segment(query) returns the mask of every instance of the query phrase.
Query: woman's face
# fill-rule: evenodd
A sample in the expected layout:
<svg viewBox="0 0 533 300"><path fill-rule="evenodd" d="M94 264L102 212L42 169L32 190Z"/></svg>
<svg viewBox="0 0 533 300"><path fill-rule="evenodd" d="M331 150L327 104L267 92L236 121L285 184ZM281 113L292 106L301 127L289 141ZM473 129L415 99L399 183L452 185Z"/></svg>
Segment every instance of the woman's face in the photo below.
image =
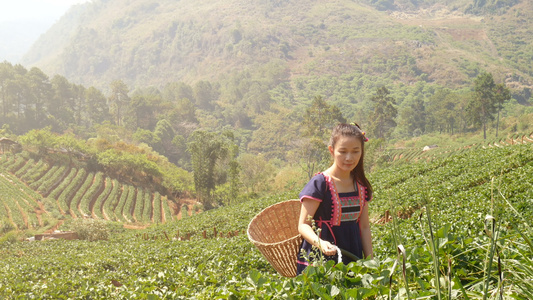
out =
<svg viewBox="0 0 533 300"><path fill-rule="evenodd" d="M342 171L349 172L353 170L358 164L362 154L362 145L360 140L355 137L351 136L341 136L337 141L334 148L331 146L329 146L330 153L331 153L334 159L334 165Z"/></svg>

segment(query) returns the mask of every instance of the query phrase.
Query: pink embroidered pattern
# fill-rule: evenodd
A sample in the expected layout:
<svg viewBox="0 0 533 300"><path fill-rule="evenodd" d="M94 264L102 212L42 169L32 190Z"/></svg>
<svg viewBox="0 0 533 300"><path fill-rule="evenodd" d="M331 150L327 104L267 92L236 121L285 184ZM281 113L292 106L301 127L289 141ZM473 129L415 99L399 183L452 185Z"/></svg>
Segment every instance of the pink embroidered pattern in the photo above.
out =
<svg viewBox="0 0 533 300"><path fill-rule="evenodd" d="M361 202L361 210L362 212L367 201L366 200L366 187L356 182L359 194L360 204Z"/></svg>
<svg viewBox="0 0 533 300"><path fill-rule="evenodd" d="M328 175L324 174L323 175L325 178L331 193L332 201L333 204L332 215L331 221L333 226L339 226L341 222L341 215L342 215L340 199L339 198L335 183L331 179Z"/></svg>
<svg viewBox="0 0 533 300"><path fill-rule="evenodd" d="M362 185L356 182L356 186L358 191L358 196L354 197L340 198L338 194L336 186L333 180L327 175L323 173L318 173L323 175L325 179L331 194L332 202L332 213L331 220L329 221L332 226L339 226L342 221L358 220L360 214L363 210L366 203L366 188ZM360 212L354 212L342 214L342 206L356 206L360 204Z"/></svg>

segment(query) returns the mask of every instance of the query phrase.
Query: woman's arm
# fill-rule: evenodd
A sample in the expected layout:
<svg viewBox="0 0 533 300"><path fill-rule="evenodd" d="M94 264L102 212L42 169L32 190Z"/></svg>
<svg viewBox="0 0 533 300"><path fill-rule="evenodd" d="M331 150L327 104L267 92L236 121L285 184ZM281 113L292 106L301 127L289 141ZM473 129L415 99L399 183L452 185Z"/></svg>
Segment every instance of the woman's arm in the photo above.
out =
<svg viewBox="0 0 533 300"><path fill-rule="evenodd" d="M314 215L320 204L319 201L306 198L303 198L299 220L298 229L299 232L305 240L314 246L318 248L326 255L332 255L336 254L336 247L329 242L320 239L316 234L311 226L311 220Z"/></svg>
<svg viewBox="0 0 533 300"><path fill-rule="evenodd" d="M363 249L363 251L365 258L373 258L373 250L371 233L370 226L368 210L368 205L365 205L361 214L359 221L360 230Z"/></svg>

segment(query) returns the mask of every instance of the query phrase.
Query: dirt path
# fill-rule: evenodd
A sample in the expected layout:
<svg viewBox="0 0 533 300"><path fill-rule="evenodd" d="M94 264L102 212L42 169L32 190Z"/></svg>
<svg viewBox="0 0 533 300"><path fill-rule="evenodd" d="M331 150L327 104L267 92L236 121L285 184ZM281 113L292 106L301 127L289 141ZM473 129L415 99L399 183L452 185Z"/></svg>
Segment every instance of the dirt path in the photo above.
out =
<svg viewBox="0 0 533 300"><path fill-rule="evenodd" d="M135 229L139 230L141 229L145 229L150 226L148 225L137 225L127 224L123 224L123 228L130 229Z"/></svg>

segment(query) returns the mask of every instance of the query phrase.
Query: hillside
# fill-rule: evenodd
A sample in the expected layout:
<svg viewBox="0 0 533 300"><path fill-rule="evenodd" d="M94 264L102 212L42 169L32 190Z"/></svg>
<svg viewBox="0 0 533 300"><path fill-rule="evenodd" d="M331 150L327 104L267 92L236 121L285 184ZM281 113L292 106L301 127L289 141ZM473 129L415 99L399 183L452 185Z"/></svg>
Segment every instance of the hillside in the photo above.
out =
<svg viewBox="0 0 533 300"><path fill-rule="evenodd" d="M313 85L308 81L327 80L331 76L349 75L357 78L358 74L387 78L393 83L413 84L419 80L454 87L466 85L482 69L495 73L498 80L505 80L520 91L533 84L533 70L530 63L532 36L533 4L529 1L476 2L464 0L447 1L445 5L429 1L418 1L418 5L403 1L338 0L334 1L292 1L288 0L268 1L248 0L214 1L99 0L75 6L39 40L25 56L21 63L28 66L37 66L50 75L60 74L75 82L107 89L111 81L120 78L131 87L162 86L169 82L181 81L192 83L200 80L225 81L231 74L245 72L252 77L271 76L263 72L276 72L276 82L268 89L283 88L282 83L290 83L292 97L298 97Z"/></svg>
<svg viewBox="0 0 533 300"><path fill-rule="evenodd" d="M39 231L52 229L63 220L85 218L89 218L143 226L154 223L163 223L192 214L193 210L201 206L199 202L196 206L184 197L187 193L176 193L155 183L162 180L139 172L133 176L120 175L125 171L117 171L121 167L107 168L90 163L82 155L78 161L64 154L58 154L49 149L46 155L26 151L16 154L6 152L0 156L0 185L2 192L0 199L0 225L5 233L8 229L23 230L35 230ZM419 147L388 150L384 148L375 159L379 175L386 166L399 166L420 162L428 163L477 151L489 150L493 148L512 148L522 145L533 145L533 133L510 136L509 138L491 140L487 143L470 144L457 147L452 146L423 149ZM168 195L162 195L159 191L165 191ZM124 172L133 172L130 168Z"/></svg>
<svg viewBox="0 0 533 300"><path fill-rule="evenodd" d="M533 285L531 279L533 248L530 241L531 225L526 221L533 217L531 202L533 187L533 149L531 144L514 144L507 147L478 148L428 162L408 163L384 169L370 176L376 192L371 207L372 228L376 260L364 260L345 266L341 264L314 268L306 275L293 278L283 278L278 275L243 234L251 218L268 205L296 197L297 191L273 197L258 198L208 211L182 220L156 225L141 231L131 231L110 227L111 235L108 241L64 241L0 243L0 296L9 299L37 295L46 299L65 297L159 299L184 299L305 298L349 299L404 297L408 292L411 298L484 299L486 293L519 299L530 299ZM495 243L486 226L491 224L499 242ZM177 234L188 236L188 240L171 239ZM499 270L505 274L505 282L501 283ZM48 263L53 260L54 268Z"/></svg>

